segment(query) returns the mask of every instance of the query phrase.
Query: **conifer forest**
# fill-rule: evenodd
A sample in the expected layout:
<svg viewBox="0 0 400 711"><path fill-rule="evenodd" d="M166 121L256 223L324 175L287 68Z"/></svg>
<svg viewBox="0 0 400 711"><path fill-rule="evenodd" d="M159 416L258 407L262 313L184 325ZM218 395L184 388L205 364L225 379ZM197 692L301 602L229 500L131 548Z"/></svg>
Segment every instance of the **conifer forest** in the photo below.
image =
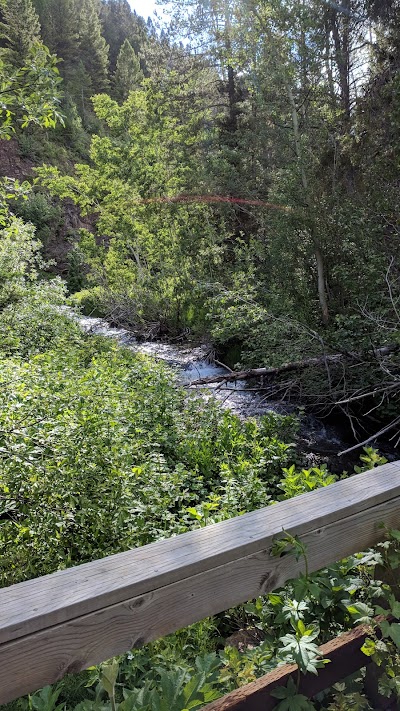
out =
<svg viewBox="0 0 400 711"><path fill-rule="evenodd" d="M213 524L280 502L400 459L400 0L159 0L156 13L144 18L128 0L0 0L0 584L2 588ZM4 711L183 711L200 708L285 663L298 664L299 673L317 674L324 665L319 646L360 624L373 625L362 651L376 664L380 705L372 699L364 669L308 700L293 681L275 691L277 711L395 709L400 699L400 622L387 623L376 633L373 620L388 611L399 619L400 531L388 529L383 543L308 575L307 554L298 538L285 539L285 545L306 561L306 573L271 592L1 706Z"/></svg>

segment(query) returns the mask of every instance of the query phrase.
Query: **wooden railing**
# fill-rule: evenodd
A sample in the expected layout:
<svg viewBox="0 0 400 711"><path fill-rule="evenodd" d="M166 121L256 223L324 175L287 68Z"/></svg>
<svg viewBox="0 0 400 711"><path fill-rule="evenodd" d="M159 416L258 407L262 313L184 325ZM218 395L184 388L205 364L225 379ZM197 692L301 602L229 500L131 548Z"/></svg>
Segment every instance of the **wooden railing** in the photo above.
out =
<svg viewBox="0 0 400 711"><path fill-rule="evenodd" d="M277 687L286 686L290 677L298 684L298 692L309 699L349 676L360 669L372 663L372 658L364 655L361 648L371 630L368 625L355 627L352 631L345 632L320 647L321 656L325 659L329 659L329 664L319 669L318 674L309 673L298 675L298 666L293 664L285 664L262 676L255 681L242 686L217 700L203 707L202 711L271 711L279 704L279 700L273 696L273 692ZM392 699L382 699L378 693L371 694L372 689L368 688L372 708L378 708L382 711L391 706Z"/></svg>
<svg viewBox="0 0 400 711"><path fill-rule="evenodd" d="M4 703L100 662L279 587L303 570L303 563L292 556L275 557L270 553L273 542L284 530L300 537L307 547L309 571L317 570L344 557L374 545L383 538L382 522L391 527L400 527L400 462L395 462L292 499L198 530L0 590L0 703Z"/></svg>

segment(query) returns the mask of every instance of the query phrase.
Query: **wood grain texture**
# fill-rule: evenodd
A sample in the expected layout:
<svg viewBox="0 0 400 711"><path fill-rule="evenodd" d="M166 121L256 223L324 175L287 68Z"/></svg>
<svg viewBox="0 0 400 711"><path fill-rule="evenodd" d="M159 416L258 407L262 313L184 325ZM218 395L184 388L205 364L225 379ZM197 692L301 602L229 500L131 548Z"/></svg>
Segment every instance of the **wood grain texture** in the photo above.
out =
<svg viewBox="0 0 400 711"><path fill-rule="evenodd" d="M394 462L329 486L241 516L169 539L19 584L0 591L0 644L124 601L183 579L253 554L270 547L272 539L284 529L299 536L400 496L400 462Z"/></svg>
<svg viewBox="0 0 400 711"><path fill-rule="evenodd" d="M130 552L8 588L0 592L0 609L4 615L4 597L12 617L3 621L7 640L0 647L0 704L60 679L67 673L75 672L150 641L278 587L301 571L303 563L288 555L275 559L270 552L273 540L284 528L299 536L308 547L309 570L317 570L341 558L374 545L384 535L379 525L383 520L389 527L400 527L400 469L398 465L386 465L374 471L241 517ZM67 615L77 611L82 613L66 619L62 604L68 606ZM111 577L110 569L122 579ZM88 612L92 598L94 609Z"/></svg>

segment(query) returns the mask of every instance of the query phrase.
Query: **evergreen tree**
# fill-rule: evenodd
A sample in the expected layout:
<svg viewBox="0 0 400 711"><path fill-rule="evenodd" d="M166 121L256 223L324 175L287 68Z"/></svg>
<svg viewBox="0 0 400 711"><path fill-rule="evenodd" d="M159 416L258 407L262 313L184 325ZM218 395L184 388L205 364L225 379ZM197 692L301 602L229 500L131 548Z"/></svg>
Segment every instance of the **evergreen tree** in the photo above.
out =
<svg viewBox="0 0 400 711"><path fill-rule="evenodd" d="M118 99L123 101L128 97L129 93L140 85L143 78L143 73L140 67L140 62L129 40L125 40L121 48L117 61L117 66L114 80L115 94Z"/></svg>
<svg viewBox="0 0 400 711"><path fill-rule="evenodd" d="M22 66L32 46L41 40L41 29L39 19L31 0L7 0L2 9L3 20L0 24L0 36L9 52L10 58L12 62L15 66Z"/></svg>
<svg viewBox="0 0 400 711"><path fill-rule="evenodd" d="M75 65L73 73L66 84L66 92L69 99L74 103L79 114L83 120L85 127L90 125L92 117L91 104L90 99L93 93L91 78L86 69L82 60L78 60Z"/></svg>
<svg viewBox="0 0 400 711"><path fill-rule="evenodd" d="M39 17L40 22L42 29L43 33L43 20L48 14L48 8L51 0L32 0L32 3ZM6 4L6 0L3 0L3 5Z"/></svg>
<svg viewBox="0 0 400 711"><path fill-rule="evenodd" d="M138 56L147 38L147 32L145 23L143 19L131 10L128 0L103 0L100 15L103 25L103 34L110 47L110 71L115 73L117 65L117 61L120 50L125 40L128 40Z"/></svg>
<svg viewBox="0 0 400 711"><path fill-rule="evenodd" d="M63 59L60 69L61 73L65 79L72 76L78 61L79 50L78 33L77 14L74 0L33 0L40 19L42 30L42 37L45 44L58 56Z"/></svg>
<svg viewBox="0 0 400 711"><path fill-rule="evenodd" d="M91 84L90 89L91 93L97 93L106 90L108 86L108 56L109 48L102 34L102 27L99 15L99 6L96 0L76 0L76 6L78 10L78 29L79 51L79 59L82 61L86 71L90 78Z"/></svg>

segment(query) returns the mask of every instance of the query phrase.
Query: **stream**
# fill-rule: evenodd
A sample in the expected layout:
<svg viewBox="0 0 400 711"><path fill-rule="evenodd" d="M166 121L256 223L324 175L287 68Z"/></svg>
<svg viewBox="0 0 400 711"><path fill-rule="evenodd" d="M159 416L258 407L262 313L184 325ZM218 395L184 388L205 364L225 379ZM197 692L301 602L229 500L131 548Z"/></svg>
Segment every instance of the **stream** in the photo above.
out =
<svg viewBox="0 0 400 711"><path fill-rule="evenodd" d="M67 310L76 319L85 332L112 338L122 346L165 362L178 372L178 381L183 385L200 378L224 374L228 371L214 362L212 350L209 346L187 347L153 341L141 342L137 341L131 332L123 328L112 327L105 319L80 315ZM323 421L311 414L304 414L301 419L301 425L299 434L298 449L311 467L325 462L334 472L341 472L349 462L337 457L338 453L353 443L350 437L346 437L346 429ZM294 408L269 399L260 392L247 390L242 381L237 383L227 383L222 385L195 386L204 390L204 397L214 397L226 408L242 418L261 416L271 411L282 414L293 412ZM357 460L360 452L356 452L350 459L352 463Z"/></svg>
<svg viewBox="0 0 400 711"><path fill-rule="evenodd" d="M110 326L106 321L100 318L81 316L77 315L78 321L85 332L104 336L112 338L131 350L150 356L165 362L176 370L178 374L178 382L185 385L196 379L226 374L228 370L212 362L210 347L206 346L191 347L177 346L171 344L151 341L140 342L127 330ZM276 404L267 401L260 394L247 391L243 383L225 383L222 388L212 384L202 388L207 394L211 391L213 396L225 407L241 417L251 417L258 416L270 411L283 412Z"/></svg>

